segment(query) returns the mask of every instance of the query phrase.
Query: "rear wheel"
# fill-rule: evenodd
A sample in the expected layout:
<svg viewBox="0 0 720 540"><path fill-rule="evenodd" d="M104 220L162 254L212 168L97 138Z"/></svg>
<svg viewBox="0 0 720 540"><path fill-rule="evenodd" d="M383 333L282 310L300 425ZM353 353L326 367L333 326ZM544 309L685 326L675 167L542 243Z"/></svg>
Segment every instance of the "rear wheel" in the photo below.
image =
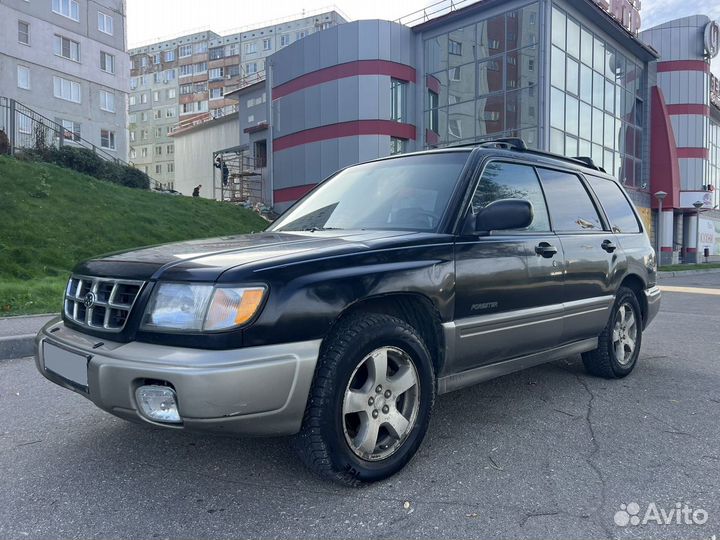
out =
<svg viewBox="0 0 720 540"><path fill-rule="evenodd" d="M416 330L400 319L382 314L361 314L343 321L328 339L319 361L300 433L294 438L294 445L302 460L314 471L324 477L352 486L384 479L399 471L413 457L426 433L435 394L434 372L428 350Z"/></svg>
<svg viewBox="0 0 720 540"><path fill-rule="evenodd" d="M609 321L598 339L598 348L582 355L583 360L586 370L593 375L609 378L621 378L627 376L635 367L640 351L642 339L642 315L638 301L633 291L622 286L618 292Z"/></svg>

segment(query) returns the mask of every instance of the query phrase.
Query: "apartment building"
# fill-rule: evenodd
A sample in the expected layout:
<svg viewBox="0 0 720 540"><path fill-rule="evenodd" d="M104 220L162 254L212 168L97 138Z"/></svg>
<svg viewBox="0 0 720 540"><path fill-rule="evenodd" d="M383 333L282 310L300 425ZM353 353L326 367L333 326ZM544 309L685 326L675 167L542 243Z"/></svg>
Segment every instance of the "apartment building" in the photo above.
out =
<svg viewBox="0 0 720 540"><path fill-rule="evenodd" d="M0 96L14 99L64 127L63 142L71 144L82 139L125 161L128 157L127 130L127 105L129 70L129 57L126 51L126 8L124 0L0 0ZM18 132L22 134L24 129L30 130L29 119L18 115Z"/></svg>
<svg viewBox="0 0 720 540"><path fill-rule="evenodd" d="M129 112L130 161L168 188L175 188L175 174L174 141L169 135L174 131L237 112L238 102L225 96L240 87L265 79L265 59L278 50L312 33L346 22L344 17L334 10L275 21L260 27L244 29L223 36L208 30L138 47L130 50L131 68ZM213 163L208 162L208 171Z"/></svg>

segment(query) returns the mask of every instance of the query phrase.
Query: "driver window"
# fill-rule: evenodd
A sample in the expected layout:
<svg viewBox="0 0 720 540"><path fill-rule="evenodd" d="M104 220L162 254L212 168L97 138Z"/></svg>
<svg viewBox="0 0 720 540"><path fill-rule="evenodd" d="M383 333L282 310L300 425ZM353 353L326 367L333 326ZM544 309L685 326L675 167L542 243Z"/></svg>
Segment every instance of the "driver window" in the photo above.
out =
<svg viewBox="0 0 720 540"><path fill-rule="evenodd" d="M525 230L544 232L550 231L550 226L547 208L539 180L533 167L524 165L499 162L491 162L485 168L472 200L472 210L474 214L492 202L503 199L523 199L532 203L534 211L534 218L532 224Z"/></svg>

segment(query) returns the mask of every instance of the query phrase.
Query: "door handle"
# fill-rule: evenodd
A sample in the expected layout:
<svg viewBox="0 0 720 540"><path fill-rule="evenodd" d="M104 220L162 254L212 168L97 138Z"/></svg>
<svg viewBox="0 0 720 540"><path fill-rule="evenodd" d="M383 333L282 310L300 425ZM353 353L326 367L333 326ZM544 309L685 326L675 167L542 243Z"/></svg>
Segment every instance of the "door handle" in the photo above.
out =
<svg viewBox="0 0 720 540"><path fill-rule="evenodd" d="M536 254L540 255L545 258L551 258L556 255L558 251L556 247L546 242L540 242L535 248Z"/></svg>
<svg viewBox="0 0 720 540"><path fill-rule="evenodd" d="M616 249L617 248L615 244L611 241L607 239L603 241L601 245L602 249L603 249L609 253L613 253Z"/></svg>

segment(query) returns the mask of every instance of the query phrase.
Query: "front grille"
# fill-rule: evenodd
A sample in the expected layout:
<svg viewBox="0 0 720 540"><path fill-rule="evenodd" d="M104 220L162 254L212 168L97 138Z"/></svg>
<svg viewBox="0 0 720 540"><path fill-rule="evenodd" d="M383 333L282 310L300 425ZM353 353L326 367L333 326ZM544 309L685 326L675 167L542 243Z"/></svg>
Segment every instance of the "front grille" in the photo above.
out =
<svg viewBox="0 0 720 540"><path fill-rule="evenodd" d="M67 285L64 303L64 313L67 318L78 324L89 328L111 332L119 332L123 330L131 312L133 306L145 282L119 279L79 276L72 276Z"/></svg>

